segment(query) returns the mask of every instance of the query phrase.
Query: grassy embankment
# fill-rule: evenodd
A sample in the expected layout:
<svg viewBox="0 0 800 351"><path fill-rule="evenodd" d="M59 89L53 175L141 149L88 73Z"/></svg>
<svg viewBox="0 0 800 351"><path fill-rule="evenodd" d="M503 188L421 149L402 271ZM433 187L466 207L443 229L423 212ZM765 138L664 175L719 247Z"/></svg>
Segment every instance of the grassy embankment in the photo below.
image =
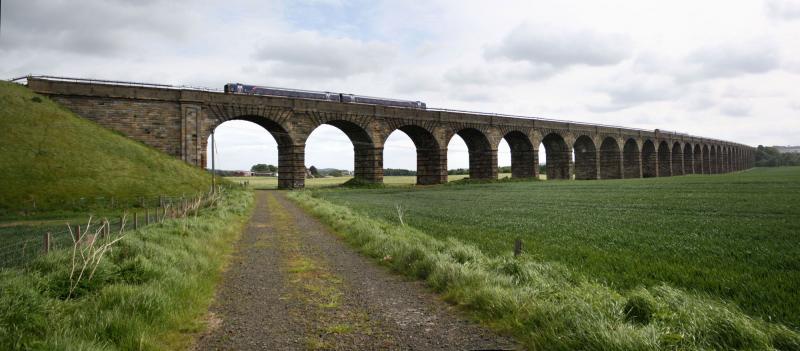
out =
<svg viewBox="0 0 800 351"><path fill-rule="evenodd" d="M532 348L557 349L642 349L699 348L800 349L799 334L777 323L796 327L800 273L797 264L798 202L800 169L776 169L715 176L697 176L639 180L576 182L530 182L403 189L341 189L296 193L294 197L366 253L391 265L394 269L426 280L449 300L467 307L483 320L499 329L511 332ZM520 260L509 257L514 238L523 237L526 252ZM398 204L408 227L399 226ZM356 211L324 201L346 204Z"/></svg>
<svg viewBox="0 0 800 351"><path fill-rule="evenodd" d="M0 269L0 349L69 349L92 350L173 349L186 348L195 332L203 328L198 319L206 312L222 269L251 207L252 193L232 190L214 207L202 209L197 217L171 220L130 231L103 256L93 273L79 274L80 269L73 270L73 261L83 262L80 256L74 257L71 245L37 257L22 267ZM0 182L0 216L15 223L3 223L0 240L4 248L13 248L13 241L30 234L40 238L44 230L63 226L63 220L79 218L85 225L85 215L115 213L121 210L95 207L73 202L74 198L114 197L118 200L131 196L194 194L207 191L210 180L205 172L69 113L48 99L34 94L24 87L0 82ZM79 248L89 254L88 244ZM58 217L59 221L39 220ZM32 210L33 199L38 206Z"/></svg>
<svg viewBox="0 0 800 351"><path fill-rule="evenodd" d="M115 197L119 205L125 200L137 201L137 197L190 194L207 190L211 179L203 172L173 157L166 155L75 115L47 98L39 96L23 86L0 81L0 183L0 219L12 219L31 218L31 212L36 212L36 217L59 218L86 213L87 206L81 205L81 198L87 199Z"/></svg>

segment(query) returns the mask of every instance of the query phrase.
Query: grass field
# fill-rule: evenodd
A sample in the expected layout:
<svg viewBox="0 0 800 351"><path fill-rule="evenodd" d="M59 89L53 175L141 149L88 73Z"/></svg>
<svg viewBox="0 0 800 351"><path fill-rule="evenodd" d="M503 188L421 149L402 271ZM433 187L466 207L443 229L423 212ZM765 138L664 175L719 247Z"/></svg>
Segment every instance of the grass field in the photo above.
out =
<svg viewBox="0 0 800 351"><path fill-rule="evenodd" d="M233 182L250 181L250 187L254 189L277 189L277 177L224 177ZM348 176L346 177L312 178L306 180L305 185L309 188L313 188L328 187L340 185L353 178ZM416 176L384 176L384 184L388 186L393 186L412 185L416 183ZM453 181L463 179L468 175L450 175L448 178L449 181ZM498 178L510 177L510 174L499 174Z"/></svg>
<svg viewBox="0 0 800 351"><path fill-rule="evenodd" d="M437 238L454 238L476 245L485 253L496 256L510 252L515 238L523 238L526 253L538 261L558 262L578 273L621 291L657 285L662 283L735 303L750 315L785 324L797 330L800 326L800 249L798 242L800 227L800 167L761 169L725 175L601 181L524 182L417 188L351 189L323 189L314 191L315 196L355 209L360 213L398 223L398 206L402 209L404 222Z"/></svg>

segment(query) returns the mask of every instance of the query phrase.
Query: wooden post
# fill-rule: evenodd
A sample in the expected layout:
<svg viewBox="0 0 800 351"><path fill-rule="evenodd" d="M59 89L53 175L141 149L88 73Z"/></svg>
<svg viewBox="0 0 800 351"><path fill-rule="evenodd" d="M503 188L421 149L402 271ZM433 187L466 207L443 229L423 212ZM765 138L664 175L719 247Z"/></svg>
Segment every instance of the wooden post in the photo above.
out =
<svg viewBox="0 0 800 351"><path fill-rule="evenodd" d="M45 253L49 253L51 246L51 234L52 233L48 232L44 235L44 243L43 248Z"/></svg>
<svg viewBox="0 0 800 351"><path fill-rule="evenodd" d="M125 227L124 219L125 215L124 214L120 216L120 228L119 226L120 233L124 232L124 225Z"/></svg>
<svg viewBox="0 0 800 351"><path fill-rule="evenodd" d="M522 240L518 238L515 241L514 252L514 256L517 257L522 253Z"/></svg>
<svg viewBox="0 0 800 351"><path fill-rule="evenodd" d="M81 226L79 225L78 224L76 232L76 236L75 241L78 242L81 240Z"/></svg>
<svg viewBox="0 0 800 351"><path fill-rule="evenodd" d="M145 209L146 225L149 225L150 223L149 209L147 208Z"/></svg>
<svg viewBox="0 0 800 351"><path fill-rule="evenodd" d="M134 230L137 230L138 228L138 212L136 211L134 211Z"/></svg>

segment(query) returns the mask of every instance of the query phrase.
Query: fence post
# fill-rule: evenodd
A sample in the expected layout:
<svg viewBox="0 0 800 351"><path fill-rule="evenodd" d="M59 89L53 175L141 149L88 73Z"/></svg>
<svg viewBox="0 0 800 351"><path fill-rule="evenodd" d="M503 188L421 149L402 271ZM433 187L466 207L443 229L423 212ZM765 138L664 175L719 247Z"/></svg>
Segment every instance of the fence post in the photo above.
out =
<svg viewBox="0 0 800 351"><path fill-rule="evenodd" d="M49 253L51 246L51 234L52 233L48 232L44 235L44 251L45 253Z"/></svg>
<svg viewBox="0 0 800 351"><path fill-rule="evenodd" d="M515 241L514 252L514 256L516 257L520 255L522 251L522 240L518 238Z"/></svg>
<svg viewBox="0 0 800 351"><path fill-rule="evenodd" d="M136 211L134 211L134 230L137 230L138 228L138 212Z"/></svg>
<svg viewBox="0 0 800 351"><path fill-rule="evenodd" d="M149 209L147 208L145 209L146 225L149 225L150 223Z"/></svg>
<svg viewBox="0 0 800 351"><path fill-rule="evenodd" d="M124 220L125 214L121 215L120 216L120 225L119 230L120 228L120 233L124 232L124 227L125 225Z"/></svg>
<svg viewBox="0 0 800 351"><path fill-rule="evenodd" d="M77 228L75 241L78 242L81 240L81 226L79 225L77 225Z"/></svg>

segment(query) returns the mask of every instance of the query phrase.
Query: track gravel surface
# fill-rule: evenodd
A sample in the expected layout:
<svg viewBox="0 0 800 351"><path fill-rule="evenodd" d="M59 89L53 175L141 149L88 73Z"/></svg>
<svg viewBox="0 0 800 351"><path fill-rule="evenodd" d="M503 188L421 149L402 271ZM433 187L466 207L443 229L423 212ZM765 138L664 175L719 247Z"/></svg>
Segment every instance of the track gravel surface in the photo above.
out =
<svg viewBox="0 0 800 351"><path fill-rule="evenodd" d="M419 282L395 275L354 251L324 226L304 212L278 191L258 191L255 211L239 243L218 290L216 301L209 314L209 331L198 338L197 350L306 350L310 349L351 350L511 350L519 348L511 339L500 336L466 319L454 308L429 291Z"/></svg>

